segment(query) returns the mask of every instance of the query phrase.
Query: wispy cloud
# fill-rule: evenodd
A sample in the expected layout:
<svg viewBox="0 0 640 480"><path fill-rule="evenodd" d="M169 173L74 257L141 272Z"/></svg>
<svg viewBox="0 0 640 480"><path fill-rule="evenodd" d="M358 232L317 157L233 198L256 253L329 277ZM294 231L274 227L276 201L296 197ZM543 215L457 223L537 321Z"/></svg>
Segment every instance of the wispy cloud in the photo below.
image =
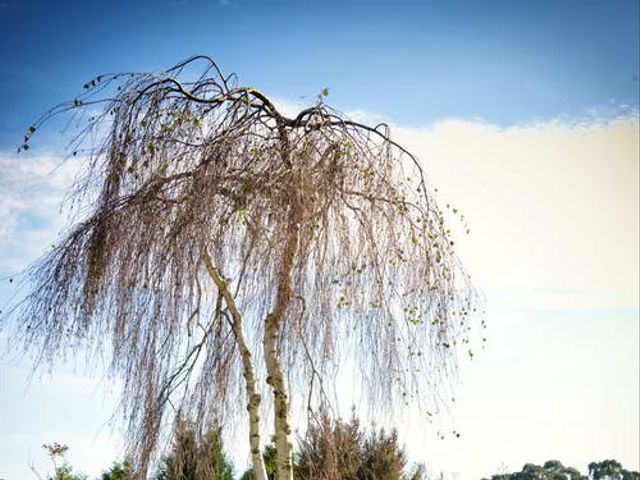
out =
<svg viewBox="0 0 640 480"><path fill-rule="evenodd" d="M23 268L28 258L34 259L52 240L64 221L61 211L62 200L78 169L79 159L62 162L62 158L50 153L20 154L0 151L0 249L3 253L0 257L0 272L11 273L18 269Z"/></svg>

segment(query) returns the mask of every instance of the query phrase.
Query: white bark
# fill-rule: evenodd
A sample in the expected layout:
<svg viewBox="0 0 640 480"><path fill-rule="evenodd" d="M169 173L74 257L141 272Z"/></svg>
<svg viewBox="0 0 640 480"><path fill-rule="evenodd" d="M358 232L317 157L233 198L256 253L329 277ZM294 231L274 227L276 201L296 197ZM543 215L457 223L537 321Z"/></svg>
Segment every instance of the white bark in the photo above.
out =
<svg viewBox="0 0 640 480"><path fill-rule="evenodd" d="M280 331L283 319L291 300L292 287L291 282L291 274L299 245L300 227L297 221L297 209L294 204L287 240L283 251L282 262L278 278L278 287L273 311L266 317L263 344L266 364L268 375L267 383L271 386L274 399L274 417L275 439L277 454L277 480L293 480L293 446L291 440L291 428L289 415L290 403L288 386L282 367L279 348Z"/></svg>
<svg viewBox="0 0 640 480"><path fill-rule="evenodd" d="M247 407L250 422L249 429L249 435L252 463L252 468L255 480L268 480L262 454L262 444L260 432L261 426L260 410L261 402L261 397L257 389L257 377L253 358L244 331L241 314L238 309L233 296L229 290L226 282L214 264L208 252L205 247L203 254L206 270L224 299L233 320L233 330L237 345L241 355L244 372L245 383L248 403Z"/></svg>
<svg viewBox="0 0 640 480"><path fill-rule="evenodd" d="M275 442L277 453L277 480L291 480L293 476L293 446L291 440L291 427L289 421L289 395L287 383L282 370L277 346L279 338L279 323L274 316L269 315L266 324L264 343L266 364L269 377L267 381L272 389L274 400L274 418Z"/></svg>

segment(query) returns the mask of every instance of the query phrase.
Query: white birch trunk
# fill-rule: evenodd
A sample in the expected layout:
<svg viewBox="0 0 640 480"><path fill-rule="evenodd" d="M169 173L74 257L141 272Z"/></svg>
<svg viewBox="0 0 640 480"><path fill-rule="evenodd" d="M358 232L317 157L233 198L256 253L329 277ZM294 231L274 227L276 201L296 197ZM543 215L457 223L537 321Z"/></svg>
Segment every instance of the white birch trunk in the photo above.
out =
<svg viewBox="0 0 640 480"><path fill-rule="evenodd" d="M247 408L249 415L249 435L252 463L252 469L255 480L268 480L262 454L262 444L260 432L261 426L260 410L261 404L261 397L257 389L257 380L254 362L244 331L241 315L224 279L219 273L206 249L203 253L206 268L209 275L222 295L232 316L233 324L233 331L242 360L248 404Z"/></svg>
<svg viewBox="0 0 640 480"><path fill-rule="evenodd" d="M274 400L274 418L275 442L277 453L277 480L293 480L293 446L291 441L290 408L289 392L286 378L283 371L279 348L280 332L284 316L291 301L292 286L291 281L291 274L299 245L300 227L297 221L297 206L294 204L288 235L282 257L282 262L278 278L278 287L273 311L266 317L263 345L268 376L267 383L271 386Z"/></svg>
<svg viewBox="0 0 640 480"><path fill-rule="evenodd" d="M291 429L289 415L289 393L287 383L282 370L279 353L277 346L279 338L279 321L269 314L265 331L264 345L266 364L269 377L267 381L272 389L274 401L274 419L275 441L277 453L277 480L293 480L293 446L291 440Z"/></svg>

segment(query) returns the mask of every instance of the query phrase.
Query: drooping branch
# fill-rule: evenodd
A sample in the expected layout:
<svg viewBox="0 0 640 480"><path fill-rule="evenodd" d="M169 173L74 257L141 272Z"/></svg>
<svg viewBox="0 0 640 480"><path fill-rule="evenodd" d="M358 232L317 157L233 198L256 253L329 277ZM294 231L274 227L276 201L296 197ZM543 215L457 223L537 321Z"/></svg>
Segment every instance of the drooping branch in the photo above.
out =
<svg viewBox="0 0 640 480"><path fill-rule="evenodd" d="M258 385L249 393L241 338L236 327L242 325L247 339L263 339L265 362L253 357L255 372L266 366L275 392L286 392L285 377L291 379L291 392L279 396L281 413L289 410L293 393L309 388L309 381L340 361L357 361L370 402L386 406L419 398L436 398L455 367L455 351L467 344L476 296L456 255L442 209L438 207L417 158L392 139L386 126L372 127L350 120L320 100L291 119L282 115L266 94L237 84L236 76L225 76L212 59L198 55L160 74L110 74L93 79L79 97L47 112L26 135L25 146L44 122L67 111L80 112L87 106L105 105L102 114L91 113L86 126L72 142L72 152L87 153L85 175L75 184L77 222L31 272L32 291L15 311L15 333L45 361L53 362L67 352L85 349L110 356L112 373L124 378L123 409L140 468L146 467L162 434L167 403L201 418L216 415L232 418L238 389L251 397L263 393ZM216 292L223 295L231 322L222 321ZM285 466L289 447L283 442L278 455ZM205 280L217 286L209 292L200 288ZM288 430L286 421L276 427L282 433Z"/></svg>

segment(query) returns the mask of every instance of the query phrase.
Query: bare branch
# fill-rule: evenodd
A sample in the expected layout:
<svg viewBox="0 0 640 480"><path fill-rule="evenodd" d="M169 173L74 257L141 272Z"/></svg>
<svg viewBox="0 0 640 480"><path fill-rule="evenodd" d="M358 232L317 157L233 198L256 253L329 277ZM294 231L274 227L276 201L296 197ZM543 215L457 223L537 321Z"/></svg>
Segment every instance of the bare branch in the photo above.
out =
<svg viewBox="0 0 640 480"><path fill-rule="evenodd" d="M58 114L82 112L89 105L106 105L103 114L93 116L72 143L74 149L90 153L85 173L74 187L77 222L30 273L32 291L13 312L15 336L44 363L53 363L70 352L81 350L111 358L111 371L124 379L122 406L138 467L145 469L170 418L164 416L166 404L201 418L232 418L243 413L237 407L238 392L245 388L251 402L263 392L256 375L269 363L270 373L291 379L292 397L339 362L352 361L358 365L371 403L385 407L426 399L437 402L455 370L457 350L466 346L476 310L474 289L455 254L445 218L426 182L419 160L393 139L386 125L372 127L350 120L320 101L291 118L283 116L264 92L238 85L235 75L225 76L211 57L195 56L162 73L109 74L92 79L78 98L49 110L24 137L28 146L36 129ZM254 358L248 342L263 339L265 358ZM323 402L323 391L310 388L314 401ZM202 68L187 81L180 77L195 68ZM247 368L254 370L255 379L247 382ZM203 281L212 282L215 288L205 289Z"/></svg>

